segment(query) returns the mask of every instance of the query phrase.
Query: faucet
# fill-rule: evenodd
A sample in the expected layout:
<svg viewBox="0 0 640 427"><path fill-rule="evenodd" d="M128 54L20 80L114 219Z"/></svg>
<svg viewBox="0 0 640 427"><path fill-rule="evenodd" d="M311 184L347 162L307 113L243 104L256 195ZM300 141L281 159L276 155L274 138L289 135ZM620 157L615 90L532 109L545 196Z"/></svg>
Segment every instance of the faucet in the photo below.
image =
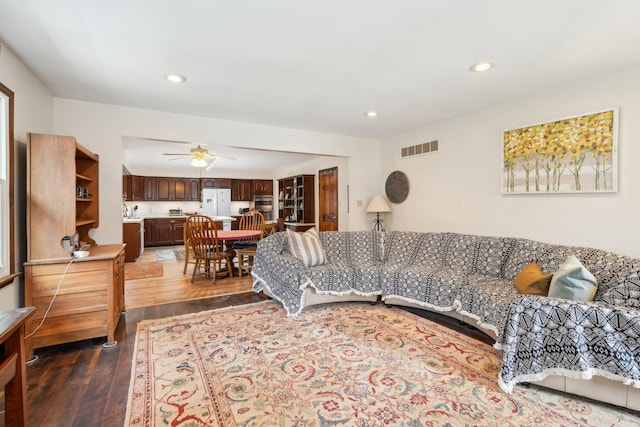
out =
<svg viewBox="0 0 640 427"><path fill-rule="evenodd" d="M121 205L123 205L122 209L123 209L122 213L125 218L129 216L129 210L128 206L124 203Z"/></svg>

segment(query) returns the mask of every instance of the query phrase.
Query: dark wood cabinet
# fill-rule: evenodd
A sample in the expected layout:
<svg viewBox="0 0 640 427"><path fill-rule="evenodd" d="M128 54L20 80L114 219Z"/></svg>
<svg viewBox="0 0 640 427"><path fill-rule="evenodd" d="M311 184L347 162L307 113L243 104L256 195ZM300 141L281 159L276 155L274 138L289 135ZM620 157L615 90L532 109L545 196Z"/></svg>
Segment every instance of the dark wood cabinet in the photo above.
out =
<svg viewBox="0 0 640 427"><path fill-rule="evenodd" d="M131 191L132 197L127 200L140 201L145 200L145 177L141 176L131 175Z"/></svg>
<svg viewBox="0 0 640 427"><path fill-rule="evenodd" d="M279 218L283 218L285 222L306 223L315 223L315 175L300 175L278 180L279 190L278 205L279 211Z"/></svg>
<svg viewBox="0 0 640 427"><path fill-rule="evenodd" d="M184 201L199 200L199 179L193 178L156 177L156 196L155 200L160 201Z"/></svg>
<svg viewBox="0 0 640 427"><path fill-rule="evenodd" d="M123 175L123 199L126 201L142 201L146 200L145 191L145 177L141 176L131 175Z"/></svg>
<svg viewBox="0 0 640 427"><path fill-rule="evenodd" d="M144 243L145 247L157 246L157 243L155 235L155 223L154 219L144 219Z"/></svg>
<svg viewBox="0 0 640 427"><path fill-rule="evenodd" d="M262 195L273 195L273 180L253 180L252 185L253 183L253 196Z"/></svg>
<svg viewBox="0 0 640 427"><path fill-rule="evenodd" d="M128 201L133 200L132 189L132 176L130 175L123 175L122 178L122 187L123 187L122 191L123 201Z"/></svg>
<svg viewBox="0 0 640 427"><path fill-rule="evenodd" d="M201 188L227 188L231 189L231 179L225 178L201 178Z"/></svg>
<svg viewBox="0 0 640 427"><path fill-rule="evenodd" d="M158 199L156 199L157 189L157 177L144 177L143 183L144 195L144 201L154 201Z"/></svg>
<svg viewBox="0 0 640 427"><path fill-rule="evenodd" d="M187 200L194 201L199 201L201 197L200 178L187 178L186 182L187 188L186 186Z"/></svg>
<svg viewBox="0 0 640 427"><path fill-rule="evenodd" d="M253 201L252 186L252 180L239 180L235 179L231 181L231 201Z"/></svg>
<svg viewBox="0 0 640 427"><path fill-rule="evenodd" d="M145 246L164 246L184 244L184 225L186 218L153 218L151 219L145 219Z"/></svg>
<svg viewBox="0 0 640 427"><path fill-rule="evenodd" d="M142 229L141 231L142 224L139 222L128 222L123 224L123 241L126 245L125 248L125 262L132 262L136 260L140 255L141 249L141 237Z"/></svg>
<svg viewBox="0 0 640 427"><path fill-rule="evenodd" d="M171 187L173 183L173 178L157 177L156 180L156 200L161 201L167 201L171 200Z"/></svg>

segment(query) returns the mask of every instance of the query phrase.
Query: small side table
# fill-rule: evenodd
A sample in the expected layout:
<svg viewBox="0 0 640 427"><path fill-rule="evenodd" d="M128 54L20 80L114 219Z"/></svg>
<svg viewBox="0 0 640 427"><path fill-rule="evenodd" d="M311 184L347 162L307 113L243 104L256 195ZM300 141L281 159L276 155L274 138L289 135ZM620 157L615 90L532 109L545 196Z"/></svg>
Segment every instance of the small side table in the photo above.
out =
<svg viewBox="0 0 640 427"><path fill-rule="evenodd" d="M296 232L303 232L308 230L311 228L315 227L315 223L303 223L289 222L285 222L284 224L286 228Z"/></svg>
<svg viewBox="0 0 640 427"><path fill-rule="evenodd" d="M27 406L25 345L24 340L25 321L34 314L35 307L26 307L8 311L0 311L0 345L2 349L0 356L0 385L5 391L5 425L9 426L24 427L28 425L28 415Z"/></svg>

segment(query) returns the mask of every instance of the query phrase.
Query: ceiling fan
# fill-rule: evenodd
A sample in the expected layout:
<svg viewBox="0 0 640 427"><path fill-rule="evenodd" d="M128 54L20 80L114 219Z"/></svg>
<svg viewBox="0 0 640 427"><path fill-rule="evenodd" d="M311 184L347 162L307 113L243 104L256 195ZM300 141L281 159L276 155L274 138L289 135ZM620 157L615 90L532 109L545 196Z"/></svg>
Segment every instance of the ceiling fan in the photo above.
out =
<svg viewBox="0 0 640 427"><path fill-rule="evenodd" d="M224 158L232 160L236 160L236 158L234 157L219 155L209 153L207 149L198 144L197 148L191 148L189 153L163 153L163 155L172 156L178 156L168 160L177 160L183 158L190 157L192 158L191 163L192 166L201 168L203 167L207 167L207 170L210 169L217 158Z"/></svg>

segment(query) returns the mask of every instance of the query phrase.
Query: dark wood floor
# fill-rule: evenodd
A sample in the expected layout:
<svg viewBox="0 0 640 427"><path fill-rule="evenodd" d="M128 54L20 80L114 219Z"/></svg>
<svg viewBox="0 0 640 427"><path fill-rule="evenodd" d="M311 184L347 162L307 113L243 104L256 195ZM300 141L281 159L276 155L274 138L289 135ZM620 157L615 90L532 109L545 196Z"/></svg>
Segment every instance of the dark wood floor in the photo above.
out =
<svg viewBox="0 0 640 427"><path fill-rule="evenodd" d="M129 310L122 317L116 333L117 346L110 348L102 348L103 338L43 348L36 350L37 360L29 364L27 370L29 421L29 427L65 427L122 426L124 422L128 392L133 351L137 323L142 320L160 318L261 301L267 298L261 294L247 293Z"/></svg>

